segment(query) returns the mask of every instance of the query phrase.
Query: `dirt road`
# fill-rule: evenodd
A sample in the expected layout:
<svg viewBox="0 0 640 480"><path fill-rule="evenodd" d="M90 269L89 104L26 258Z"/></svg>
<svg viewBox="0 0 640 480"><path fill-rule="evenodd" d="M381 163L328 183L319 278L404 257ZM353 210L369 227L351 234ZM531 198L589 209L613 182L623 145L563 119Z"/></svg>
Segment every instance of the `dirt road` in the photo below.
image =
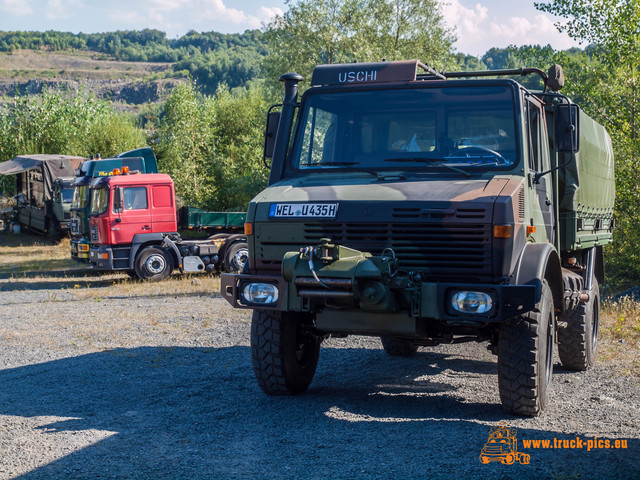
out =
<svg viewBox="0 0 640 480"><path fill-rule="evenodd" d="M355 337L324 342L318 370L308 393L297 397L271 398L261 393L252 374L249 343L250 313L231 309L217 294L217 280L203 278L173 280L151 287L133 283L120 276L0 279L0 478L49 479L85 478L186 479L215 478L324 478L328 479L429 478L555 478L559 479L640 478L640 382L638 377L617 375L613 366L601 363L587 373L572 373L555 366L552 405L541 418L523 419L503 414L497 391L496 360L481 343L422 348L415 358L391 358L384 353L378 339ZM530 454L530 465L480 464L479 456L491 428L503 420L517 429L518 451ZM525 448L525 440L569 440L578 438L584 442L592 438L627 441L627 449L601 448Z"/></svg>

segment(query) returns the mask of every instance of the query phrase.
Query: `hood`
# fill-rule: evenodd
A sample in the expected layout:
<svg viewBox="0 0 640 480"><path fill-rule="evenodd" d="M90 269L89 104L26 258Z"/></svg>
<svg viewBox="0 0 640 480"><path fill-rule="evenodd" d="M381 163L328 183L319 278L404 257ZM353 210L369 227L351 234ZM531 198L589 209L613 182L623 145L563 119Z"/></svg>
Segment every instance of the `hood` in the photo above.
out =
<svg viewBox="0 0 640 480"><path fill-rule="evenodd" d="M431 180L427 181L423 179L388 182L380 182L375 179L346 178L350 174L337 181L334 174L331 178L313 178L307 177L279 182L266 189L253 200L257 203L270 202L349 202L353 201L364 202L401 202L409 206L411 202L427 202L431 204L449 204L459 202L493 202L510 180L510 177L494 177L489 179Z"/></svg>

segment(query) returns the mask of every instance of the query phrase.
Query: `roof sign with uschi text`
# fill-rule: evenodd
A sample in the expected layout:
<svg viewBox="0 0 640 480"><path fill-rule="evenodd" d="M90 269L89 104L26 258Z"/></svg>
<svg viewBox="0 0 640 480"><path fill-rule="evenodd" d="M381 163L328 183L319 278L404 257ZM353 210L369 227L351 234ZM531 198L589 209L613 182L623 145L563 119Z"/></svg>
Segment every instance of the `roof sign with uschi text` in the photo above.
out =
<svg viewBox="0 0 640 480"><path fill-rule="evenodd" d="M311 83L312 86L330 85L342 85L372 83L381 83L411 81L416 80L417 68L420 65L418 60L403 61L366 63L334 64L320 65L314 68Z"/></svg>

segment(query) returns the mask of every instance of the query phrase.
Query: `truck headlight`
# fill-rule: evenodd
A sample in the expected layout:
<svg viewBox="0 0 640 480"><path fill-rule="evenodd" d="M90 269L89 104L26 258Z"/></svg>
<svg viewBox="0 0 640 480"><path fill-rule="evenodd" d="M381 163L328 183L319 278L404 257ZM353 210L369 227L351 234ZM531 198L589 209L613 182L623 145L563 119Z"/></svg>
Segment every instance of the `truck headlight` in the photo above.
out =
<svg viewBox="0 0 640 480"><path fill-rule="evenodd" d="M462 313L473 314L483 314L491 311L493 304L493 299L489 293L478 291L455 291L451 297L451 305L454 310Z"/></svg>
<svg viewBox="0 0 640 480"><path fill-rule="evenodd" d="M253 304L261 304L266 305L276 303L279 297L279 293L278 289L275 285L267 283L249 283L244 286L241 291L241 295L246 302Z"/></svg>

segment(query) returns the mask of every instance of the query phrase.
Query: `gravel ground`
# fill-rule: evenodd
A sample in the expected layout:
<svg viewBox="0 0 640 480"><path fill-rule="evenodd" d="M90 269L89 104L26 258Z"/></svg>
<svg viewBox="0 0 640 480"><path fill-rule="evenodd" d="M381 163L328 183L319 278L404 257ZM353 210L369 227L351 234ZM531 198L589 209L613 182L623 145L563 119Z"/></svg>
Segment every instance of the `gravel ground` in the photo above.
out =
<svg viewBox="0 0 640 480"><path fill-rule="evenodd" d="M250 312L234 310L216 294L166 294L160 284L156 294L139 297L112 293L87 297L72 289L73 280L32 280L0 280L0 478L49 479L90 478L174 479L223 478L324 478L328 479L445 478L475 479L496 478L554 478L559 479L640 478L640 378L616 375L613 366L600 364L585 374L563 371L556 361L552 404L541 418L525 419L504 415L499 402L495 357L486 350L486 344L467 344L422 348L413 359L387 357L377 339L354 337L327 340L323 345L318 370L308 393L296 397L272 398L260 392L252 373L249 344ZM503 420L517 429L519 450L531 455L530 465L480 464L479 455L491 427ZM627 449L525 449L522 440L576 439L627 439Z"/></svg>

